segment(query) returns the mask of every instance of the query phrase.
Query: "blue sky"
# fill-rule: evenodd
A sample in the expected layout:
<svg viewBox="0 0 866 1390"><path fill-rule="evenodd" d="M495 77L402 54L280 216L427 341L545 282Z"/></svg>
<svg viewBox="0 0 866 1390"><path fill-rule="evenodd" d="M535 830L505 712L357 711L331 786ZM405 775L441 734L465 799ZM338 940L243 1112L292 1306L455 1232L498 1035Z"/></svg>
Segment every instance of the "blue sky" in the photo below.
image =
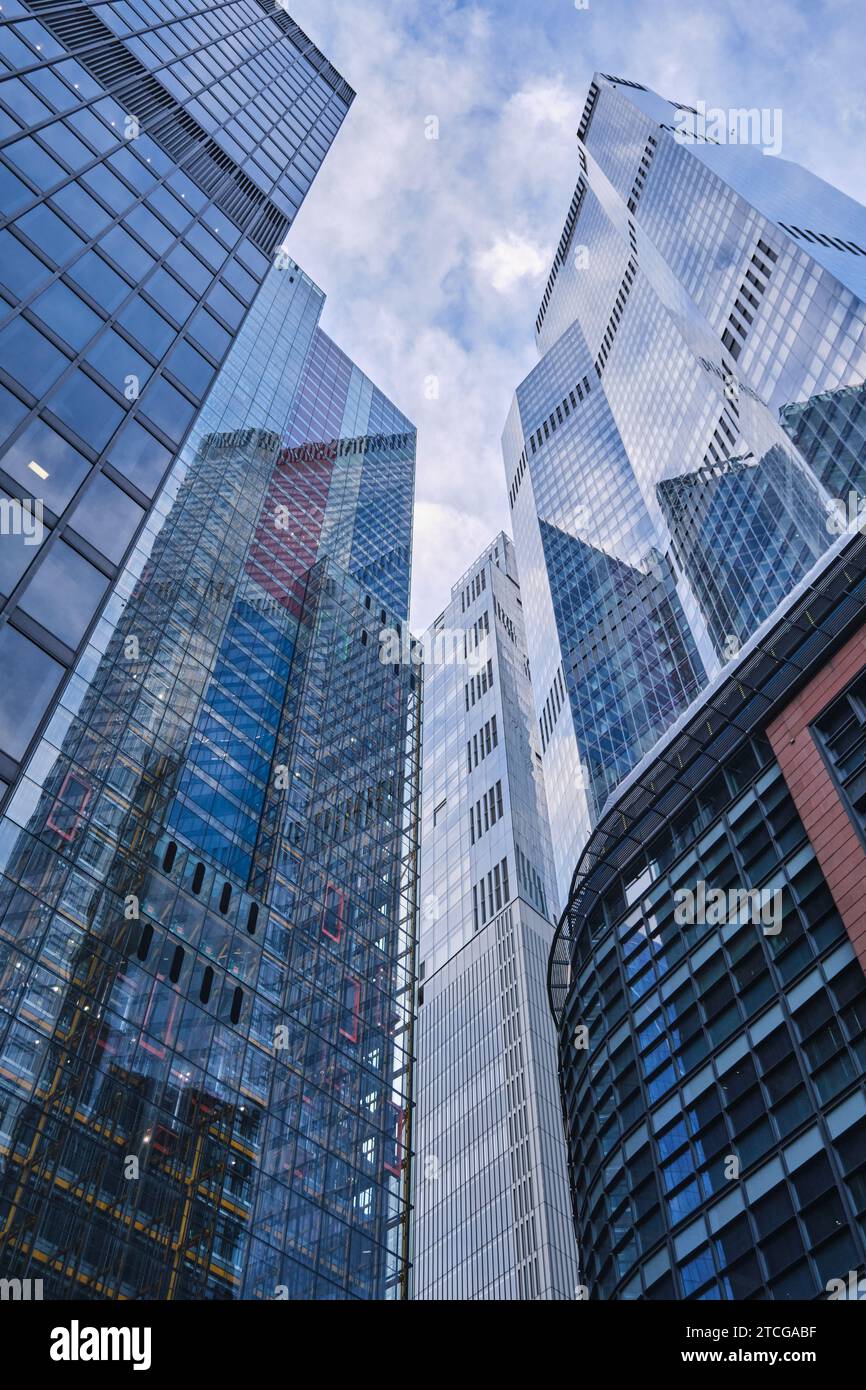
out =
<svg viewBox="0 0 866 1390"><path fill-rule="evenodd" d="M571 0L501 0L487 5L444 0L292 0L288 10L357 90L357 99L288 239L289 251L329 296L322 325L419 427L412 624L420 632L445 605L451 586L499 528L510 529L500 438L514 388L535 363L534 320L577 175L576 131L592 72L599 70L641 82L674 100L693 105L781 108L785 157L804 164L866 203L866 11L861 0L591 0L581 9ZM439 139L427 139L429 117L437 117Z"/></svg>

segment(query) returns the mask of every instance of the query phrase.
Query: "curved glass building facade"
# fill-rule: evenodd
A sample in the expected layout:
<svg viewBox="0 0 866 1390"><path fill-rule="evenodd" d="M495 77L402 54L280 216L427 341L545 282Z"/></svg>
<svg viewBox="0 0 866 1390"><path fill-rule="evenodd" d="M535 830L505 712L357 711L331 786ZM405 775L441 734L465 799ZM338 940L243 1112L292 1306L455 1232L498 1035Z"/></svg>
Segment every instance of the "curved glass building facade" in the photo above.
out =
<svg viewBox="0 0 866 1390"><path fill-rule="evenodd" d="M717 679L611 799L580 860L550 957L549 992L558 1031L562 1102L583 1281L591 1299L807 1299L830 1296L866 1266L866 877L866 539L860 534L838 542L827 565L813 570L779 614L764 624L726 675Z"/></svg>

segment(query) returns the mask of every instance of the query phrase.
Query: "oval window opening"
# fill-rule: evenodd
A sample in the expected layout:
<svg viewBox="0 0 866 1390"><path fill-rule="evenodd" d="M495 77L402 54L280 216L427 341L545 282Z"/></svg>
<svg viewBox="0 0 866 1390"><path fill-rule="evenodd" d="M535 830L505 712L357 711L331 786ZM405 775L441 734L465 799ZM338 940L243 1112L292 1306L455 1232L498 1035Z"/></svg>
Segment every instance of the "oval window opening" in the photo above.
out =
<svg viewBox="0 0 866 1390"><path fill-rule="evenodd" d="M202 863L198 863L194 872L192 882L192 891L197 894L200 892L204 879L205 871L205 867Z"/></svg>
<svg viewBox="0 0 866 1390"><path fill-rule="evenodd" d="M182 947L178 946L175 950L172 961L169 973L169 978L172 983L176 984L179 980L184 956L184 952Z"/></svg>
<svg viewBox="0 0 866 1390"><path fill-rule="evenodd" d="M236 987L234 991L233 996L230 1014L230 1020L232 1024L237 1024L240 1018L243 994L242 987Z"/></svg>
<svg viewBox="0 0 866 1390"><path fill-rule="evenodd" d="M252 903L249 908L247 920L247 930L250 935L255 934L259 912L258 904Z"/></svg>
<svg viewBox="0 0 866 1390"><path fill-rule="evenodd" d="M137 951L137 955L140 960L144 961L148 954L155 930L151 924L146 924L143 929Z"/></svg>
<svg viewBox="0 0 866 1390"><path fill-rule="evenodd" d="M177 842L171 841L166 848L162 863L163 871L170 872L175 862L177 851Z"/></svg>
<svg viewBox="0 0 866 1390"><path fill-rule="evenodd" d="M202 1003L207 1003L210 997L214 976L213 967L207 966L204 972L200 989L200 999Z"/></svg>
<svg viewBox="0 0 866 1390"><path fill-rule="evenodd" d="M226 882L223 886L221 893L219 904L219 909L221 913L225 914L228 910L230 904L232 892L232 887L230 883Z"/></svg>

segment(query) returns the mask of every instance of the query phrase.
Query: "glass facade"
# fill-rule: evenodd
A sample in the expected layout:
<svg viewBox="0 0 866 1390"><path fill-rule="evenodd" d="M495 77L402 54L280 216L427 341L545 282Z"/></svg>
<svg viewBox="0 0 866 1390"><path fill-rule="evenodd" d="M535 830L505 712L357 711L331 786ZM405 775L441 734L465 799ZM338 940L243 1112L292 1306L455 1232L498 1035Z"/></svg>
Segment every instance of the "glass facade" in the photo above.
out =
<svg viewBox="0 0 866 1390"><path fill-rule="evenodd" d="M415 447L414 428L319 328L323 295L293 263L271 270L123 568L0 823L0 1260L9 1278L39 1274L49 1298L270 1299L390 1298L406 1292L407 1137L415 904L415 830L421 693L417 663L380 660L381 628L403 630L407 617Z"/></svg>
<svg viewBox="0 0 866 1390"><path fill-rule="evenodd" d="M827 523L829 502L866 492L862 438L854 408L866 374L866 209L807 171L750 144L718 144L703 137L689 109L623 79L595 74L579 129L577 183L536 323L540 362L517 390L503 442L515 543L521 567L537 715L560 666L569 699L543 755L560 905L564 902L578 854L617 786L835 540ZM846 463L826 465L834 413L842 427Z"/></svg>
<svg viewBox="0 0 866 1390"><path fill-rule="evenodd" d="M76 0L7 0L0 17L0 181L4 219L0 225L0 501L7 516L14 504L41 508L38 532L24 541L19 528L4 528L0 586L0 659L10 674L0 696L0 793L14 783L136 538L314 177L353 99L351 89L285 12L254 0L206 5L202 0L136 0L89 4Z"/></svg>
<svg viewBox="0 0 866 1390"><path fill-rule="evenodd" d="M866 542L859 536L813 576L759 633L754 646L697 701L684 723L643 760L601 820L582 855L550 958L549 992L559 1035L562 1098L568 1141L575 1223L591 1299L806 1299L833 1296L833 1281L866 1270L866 958L860 908L864 866L862 791L866 751L863 626ZM702 890L709 908L687 914L680 909ZM746 899L763 904L761 915L744 909Z"/></svg>
<svg viewBox="0 0 866 1390"><path fill-rule="evenodd" d="M578 1260L569 1221L565 1152L557 1103L555 1037L544 1001L544 974L552 933L550 898L552 862L539 743L551 731L564 697L559 683L550 692L541 727L536 733L519 583L512 542L501 533L452 590L450 603L423 640L425 658L419 948L416 1041L412 1297L423 1300L574 1299Z"/></svg>

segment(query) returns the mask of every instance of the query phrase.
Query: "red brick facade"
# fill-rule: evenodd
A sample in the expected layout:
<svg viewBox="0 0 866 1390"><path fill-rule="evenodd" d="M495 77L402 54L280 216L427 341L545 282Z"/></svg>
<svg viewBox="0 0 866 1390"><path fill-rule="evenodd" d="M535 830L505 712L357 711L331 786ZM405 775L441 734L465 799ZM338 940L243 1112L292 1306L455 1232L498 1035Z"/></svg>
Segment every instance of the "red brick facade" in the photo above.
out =
<svg viewBox="0 0 866 1390"><path fill-rule="evenodd" d="M767 728L768 737L861 965L866 973L866 852L808 726L866 666L866 626L855 635Z"/></svg>

